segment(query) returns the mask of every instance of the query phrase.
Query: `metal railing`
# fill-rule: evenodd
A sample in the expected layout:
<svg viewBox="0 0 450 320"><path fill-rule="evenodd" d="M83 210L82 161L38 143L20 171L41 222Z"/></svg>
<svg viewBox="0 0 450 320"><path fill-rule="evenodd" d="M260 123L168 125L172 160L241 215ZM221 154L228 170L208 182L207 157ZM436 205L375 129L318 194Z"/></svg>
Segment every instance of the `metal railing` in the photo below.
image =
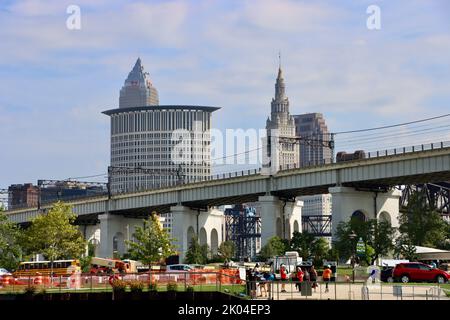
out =
<svg viewBox="0 0 450 320"><path fill-rule="evenodd" d="M152 271L141 273L113 274L82 274L51 276L37 276L39 275L18 277L6 276L0 277L0 294L19 294L28 291L32 288L35 293L89 292L112 292L112 283L115 279L124 281L130 286L137 281L141 283L146 292L150 283L155 284L157 291L166 291L168 284L176 284L177 291L186 291L190 286L195 291L219 291L236 295L245 293L245 282L235 275L225 273L220 271L178 272L157 272Z"/></svg>
<svg viewBox="0 0 450 320"><path fill-rule="evenodd" d="M320 281L316 282L317 287L314 288L313 283L309 281L298 282L298 281L252 281L246 283L247 291L247 295L253 299L284 300L301 300L305 299L320 300L450 300L441 288L432 284L416 285L392 284L383 283L349 282L326 282Z"/></svg>

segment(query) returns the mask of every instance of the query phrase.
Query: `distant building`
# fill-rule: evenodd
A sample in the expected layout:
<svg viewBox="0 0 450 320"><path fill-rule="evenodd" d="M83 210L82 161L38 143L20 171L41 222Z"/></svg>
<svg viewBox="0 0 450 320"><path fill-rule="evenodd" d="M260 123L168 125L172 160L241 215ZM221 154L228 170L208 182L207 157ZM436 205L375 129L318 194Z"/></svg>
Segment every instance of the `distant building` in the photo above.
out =
<svg viewBox="0 0 450 320"><path fill-rule="evenodd" d="M271 113L270 118L267 119L266 123L267 137L269 138L273 136L272 132L274 130L278 131L278 137L295 138L296 134L295 129L295 122L293 117L289 112L289 100L285 93L285 84L281 67L281 65L279 68L275 86L275 96L272 100L271 105ZM293 141L283 142L281 140L277 147L277 155L269 155L277 166L283 168L298 166L299 164L299 145Z"/></svg>
<svg viewBox="0 0 450 320"><path fill-rule="evenodd" d="M296 131L296 135L307 140L301 140L299 149L300 155L300 166L304 167L305 166L317 165L331 162L332 153L330 148L326 145L330 140L330 134L322 114L320 113L308 113L306 114L294 115Z"/></svg>
<svg viewBox="0 0 450 320"><path fill-rule="evenodd" d="M59 181L49 184L50 185L45 185L40 188L40 199L42 203L46 203L61 200L68 200L76 198L86 197L100 195L107 193L106 187L91 185L89 183L85 183L72 181ZM42 184L42 180L38 180L38 185Z"/></svg>
<svg viewBox="0 0 450 320"><path fill-rule="evenodd" d="M332 198L331 194L319 194L317 195L303 196L299 197L299 200L303 201L302 218L303 232L312 232L311 227L313 224L316 230L321 230L325 232L331 232L331 226L329 218L326 218L326 216L332 216ZM328 242L331 246L331 236L323 236Z"/></svg>
<svg viewBox="0 0 450 320"><path fill-rule="evenodd" d="M151 82L149 78L149 73L144 71L140 58L138 58L133 68L130 72L120 92L119 104L119 108L125 108L145 106L154 105L159 105L159 101L158 92Z"/></svg>
<svg viewBox="0 0 450 320"><path fill-rule="evenodd" d="M38 206L38 188L30 183L25 184L17 184L11 185L8 189L8 209L14 209L24 207Z"/></svg>
<svg viewBox="0 0 450 320"><path fill-rule="evenodd" d="M147 190L176 184L182 180L196 181L208 179L211 175L210 156L210 140L211 118L212 112L217 111L218 107L177 105L159 105L158 93L151 84L139 58L129 74L120 93L119 108L102 112L111 118L111 166L118 168L141 168L152 171L129 172L125 171L114 172L111 177L111 192L130 192L140 190ZM183 145L184 155L189 154L188 159L181 164L172 159L173 149L178 143L179 136L173 136L175 130L183 130L189 133L190 144Z"/></svg>
<svg viewBox="0 0 450 320"><path fill-rule="evenodd" d="M309 216L328 215L332 215L332 198L331 194L318 194L320 195L300 196L299 198L303 203L302 216Z"/></svg>
<svg viewBox="0 0 450 320"><path fill-rule="evenodd" d="M42 204L62 200L68 200L81 197L100 195L106 193L106 188L98 186L93 186L82 183L65 181L52 183L52 184L39 187L30 183L24 184L17 184L11 185L8 189L9 196L8 201L8 209L12 209L24 207L35 207L39 205L39 201ZM42 180L38 181L38 185L41 185Z"/></svg>

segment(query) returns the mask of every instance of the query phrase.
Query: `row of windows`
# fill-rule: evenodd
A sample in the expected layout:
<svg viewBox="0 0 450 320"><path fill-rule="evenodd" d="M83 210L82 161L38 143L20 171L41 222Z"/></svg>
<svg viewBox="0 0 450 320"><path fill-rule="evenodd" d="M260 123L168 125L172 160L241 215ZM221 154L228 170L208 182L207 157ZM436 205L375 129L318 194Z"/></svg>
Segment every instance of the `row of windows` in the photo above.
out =
<svg viewBox="0 0 450 320"><path fill-rule="evenodd" d="M158 110L149 110L145 111L140 111L115 114L111 116L111 135L130 132L155 131L171 131L179 129L193 130L197 130L201 132L206 131L210 129L210 112L198 111L174 111L170 110L166 111Z"/></svg>
<svg viewBox="0 0 450 320"><path fill-rule="evenodd" d="M40 263L27 263L19 265L18 269L21 270L25 270L44 269L51 268L51 263L49 262L44 262ZM54 262L53 264L53 268L67 268L71 266L73 262L69 261L65 261L67 262Z"/></svg>
<svg viewBox="0 0 450 320"><path fill-rule="evenodd" d="M149 167L155 170L164 169L177 169L179 165L172 162L166 161L150 161L146 162L138 162L132 163L132 166L137 167ZM197 162L189 163L189 168L183 168L183 172L187 173L192 172L201 168L205 170L210 170L210 163L202 161L204 162ZM120 162L112 161L112 166L130 166L130 162Z"/></svg>
<svg viewBox="0 0 450 320"><path fill-rule="evenodd" d="M117 142L142 140L143 141L153 141L157 140L166 141L171 141L172 137L174 137L174 133L170 132L171 133L151 133L129 134L125 134L115 135L110 138L113 143ZM210 141L210 135L208 131L203 133L188 133L181 135L185 138L189 138L194 141ZM179 135L175 135L177 137Z"/></svg>
<svg viewBox="0 0 450 320"><path fill-rule="evenodd" d="M200 147L178 146L180 147L176 149L169 147L159 147L137 148L113 148L112 153L120 154L141 153L157 152L170 153L172 152L172 150L187 152L187 151L191 151L191 153L202 153L209 154L211 150Z"/></svg>
<svg viewBox="0 0 450 320"><path fill-rule="evenodd" d="M124 147L137 146L154 145L158 146L158 145L162 146L173 145L183 146L194 145L192 146L198 145L202 145L206 146L210 145L210 141L202 140L179 140L175 141L169 140L136 140L138 141L122 142L112 142L112 144L111 144L113 148ZM174 146L169 146L172 147Z"/></svg>
<svg viewBox="0 0 450 320"><path fill-rule="evenodd" d="M143 155L141 156L113 156L111 159L112 165L116 165L120 163L128 166L132 164L136 166L138 162L147 161L147 165L155 166L162 165L160 166L176 165L182 162L183 164L210 165L211 159L208 157L203 157L200 155L193 155L190 157L180 157L176 164L172 161L159 161L157 160L172 159L168 155L152 156Z"/></svg>

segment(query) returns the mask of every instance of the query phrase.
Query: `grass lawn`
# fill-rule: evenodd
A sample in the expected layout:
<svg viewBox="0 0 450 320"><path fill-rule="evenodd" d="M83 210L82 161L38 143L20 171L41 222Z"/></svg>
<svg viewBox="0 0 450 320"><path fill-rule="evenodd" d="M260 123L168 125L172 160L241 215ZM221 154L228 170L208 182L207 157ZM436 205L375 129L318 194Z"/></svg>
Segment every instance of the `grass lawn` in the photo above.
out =
<svg viewBox="0 0 450 320"><path fill-rule="evenodd" d="M350 267L337 267L337 274L340 275L345 275L352 276L353 272L353 269Z"/></svg>

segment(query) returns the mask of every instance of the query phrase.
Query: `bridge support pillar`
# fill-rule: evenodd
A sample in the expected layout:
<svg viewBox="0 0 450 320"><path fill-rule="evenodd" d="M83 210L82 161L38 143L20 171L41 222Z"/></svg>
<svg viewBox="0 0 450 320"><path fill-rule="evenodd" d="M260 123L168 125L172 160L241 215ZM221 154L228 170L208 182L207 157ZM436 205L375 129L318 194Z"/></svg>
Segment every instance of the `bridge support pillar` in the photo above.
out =
<svg viewBox="0 0 450 320"><path fill-rule="evenodd" d="M295 201L287 202L280 200L280 198L273 196L260 196L258 199L259 205L261 209L261 246L265 245L271 237L278 236L283 239L290 239L294 231L298 231L301 232L301 213L303 205L303 201L299 201L296 197Z"/></svg>
<svg viewBox="0 0 450 320"><path fill-rule="evenodd" d="M211 208L206 211L199 211L182 205L178 205L170 208L172 216L171 236L177 240L174 243L180 259L180 263L184 261L187 252L193 235L197 235L200 245L207 244L213 254L217 253L218 247L224 240L224 216L223 212L214 208Z"/></svg>
<svg viewBox="0 0 450 320"><path fill-rule="evenodd" d="M130 218L119 215L115 215L108 213L99 215L100 225L100 247L98 252L100 257L110 258L115 256L121 256L127 252L128 247L125 241L128 240L132 240L133 235L137 226L143 226L143 218Z"/></svg>
<svg viewBox="0 0 450 320"><path fill-rule="evenodd" d="M399 226L398 218L399 216L399 200L401 196L401 192L398 190L392 190L384 192L361 191L348 187L332 187L328 189L332 196L332 239L335 240L337 227L340 222L348 222L352 216L361 218L366 220L377 219L380 221L389 221L394 228Z"/></svg>

